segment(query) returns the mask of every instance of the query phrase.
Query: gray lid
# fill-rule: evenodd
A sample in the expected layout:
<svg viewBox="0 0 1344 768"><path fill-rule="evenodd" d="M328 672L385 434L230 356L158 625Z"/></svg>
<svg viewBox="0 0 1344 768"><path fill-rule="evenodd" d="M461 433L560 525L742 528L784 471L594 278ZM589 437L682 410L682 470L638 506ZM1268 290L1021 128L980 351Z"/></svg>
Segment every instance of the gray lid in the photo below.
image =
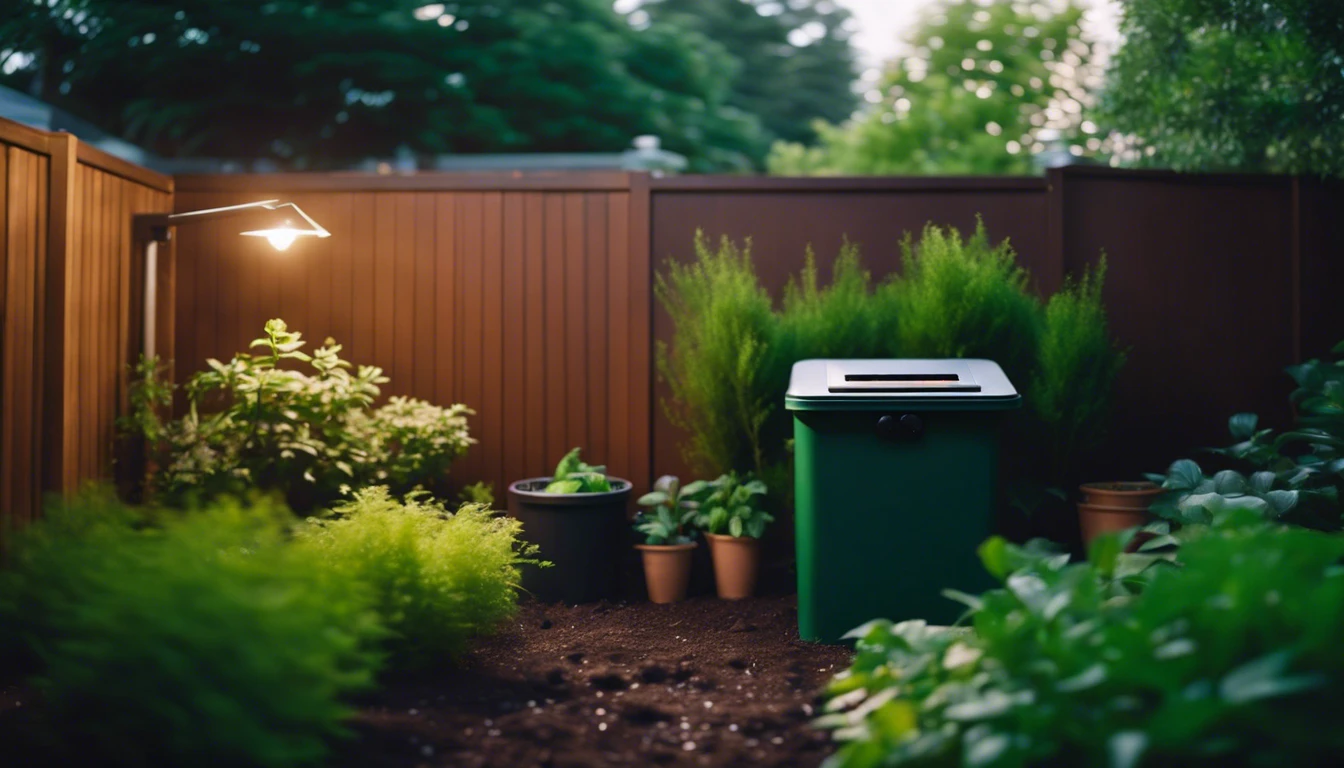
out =
<svg viewBox="0 0 1344 768"><path fill-rule="evenodd" d="M785 404L791 410L863 410L874 408L917 406L940 409L979 410L1017 407L1021 398L998 364L989 360L975 359L813 359L794 364Z"/></svg>

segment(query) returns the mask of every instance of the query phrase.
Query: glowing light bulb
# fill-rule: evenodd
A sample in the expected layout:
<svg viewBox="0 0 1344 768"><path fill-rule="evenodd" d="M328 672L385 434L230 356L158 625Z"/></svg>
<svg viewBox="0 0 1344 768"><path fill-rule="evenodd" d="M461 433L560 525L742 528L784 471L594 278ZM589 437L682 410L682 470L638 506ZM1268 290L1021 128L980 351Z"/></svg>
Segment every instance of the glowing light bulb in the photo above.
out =
<svg viewBox="0 0 1344 768"><path fill-rule="evenodd" d="M268 241L276 250L285 251L294 243L297 238L297 234L294 230L288 229L279 229L268 232L265 236Z"/></svg>

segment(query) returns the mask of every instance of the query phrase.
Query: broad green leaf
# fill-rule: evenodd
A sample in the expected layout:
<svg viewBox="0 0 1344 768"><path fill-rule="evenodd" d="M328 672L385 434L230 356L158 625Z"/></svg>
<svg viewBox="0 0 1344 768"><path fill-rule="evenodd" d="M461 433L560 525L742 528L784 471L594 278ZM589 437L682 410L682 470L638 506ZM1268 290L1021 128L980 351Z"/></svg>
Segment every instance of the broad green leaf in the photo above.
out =
<svg viewBox="0 0 1344 768"><path fill-rule="evenodd" d="M641 496L636 503L640 506L654 506L667 504L669 500L667 493L660 491L652 491Z"/></svg>
<svg viewBox="0 0 1344 768"><path fill-rule="evenodd" d="M1000 536L992 536L979 546L978 551L981 561L987 571L997 579L1001 581L1006 578L1011 569L1009 562L1007 541Z"/></svg>
<svg viewBox="0 0 1344 768"><path fill-rule="evenodd" d="M1230 417L1229 422L1229 430L1233 438L1239 440L1247 440L1254 435L1258 422L1258 416L1254 413L1239 413Z"/></svg>
<svg viewBox="0 0 1344 768"><path fill-rule="evenodd" d="M1244 476L1232 470L1224 470L1214 474L1214 492L1223 495L1234 495L1245 494L1249 487Z"/></svg>
<svg viewBox="0 0 1344 768"><path fill-rule="evenodd" d="M1234 704L1243 704L1262 699L1283 696L1321 686L1326 682L1325 676L1318 674L1288 675L1287 671L1294 654L1290 649L1282 649L1258 658L1242 665L1225 675L1219 685L1219 695L1224 701Z"/></svg>
<svg viewBox="0 0 1344 768"><path fill-rule="evenodd" d="M1173 490L1193 490L1204 480L1202 469L1193 460L1183 459L1175 462L1169 467L1166 480L1163 485L1167 488Z"/></svg>
<svg viewBox="0 0 1344 768"><path fill-rule="evenodd" d="M1148 746L1148 735L1141 731L1122 731L1112 735L1107 742L1108 764L1109 768L1134 768L1138 766Z"/></svg>
<svg viewBox="0 0 1344 768"><path fill-rule="evenodd" d="M743 523L741 517L732 517L729 523L729 532L734 537L742 537L743 533Z"/></svg>
<svg viewBox="0 0 1344 768"><path fill-rule="evenodd" d="M1263 495L1272 489L1275 479L1275 473L1268 471L1260 471L1254 473L1250 479L1250 487L1255 493Z"/></svg>
<svg viewBox="0 0 1344 768"><path fill-rule="evenodd" d="M566 494L577 493L580 491L583 485L581 481L568 479L552 481L545 489L546 493Z"/></svg>

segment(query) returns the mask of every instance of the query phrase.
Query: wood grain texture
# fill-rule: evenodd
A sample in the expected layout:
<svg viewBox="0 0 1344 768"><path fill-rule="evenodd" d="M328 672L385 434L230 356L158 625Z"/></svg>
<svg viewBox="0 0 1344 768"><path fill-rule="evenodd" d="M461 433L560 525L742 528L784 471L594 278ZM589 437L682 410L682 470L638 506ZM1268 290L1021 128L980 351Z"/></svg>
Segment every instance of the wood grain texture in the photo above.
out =
<svg viewBox="0 0 1344 768"><path fill-rule="evenodd" d="M172 180L84 147L70 134L47 134L0 120L0 353L0 517L22 525L38 514L44 492L68 493L89 482L111 478L115 419L126 410L132 326L138 327L138 293L129 291L141 253L131 242L134 214L170 210ZM161 306L162 348L171 349L173 334L173 265L170 249L165 249L161 266L161 288L166 306Z"/></svg>
<svg viewBox="0 0 1344 768"><path fill-rule="evenodd" d="M457 484L490 481L502 503L507 482L551 472L561 454L578 444L593 463L606 463L613 473L646 485L649 461L648 378L624 370L632 360L647 367L647 349L648 267L632 267L630 192L596 189L564 179L558 190L534 185L438 190L415 186L323 191L301 184L292 198L333 233L326 241L299 240L283 255L219 227L181 227L177 234L180 274L177 307L184 323L215 306L213 321L178 327L183 338L177 376L182 382L209 357L228 358L258 334L267 317L283 317L315 345L329 335L345 345L344 355L355 363L381 366L391 379L382 394L415 396L443 405L462 401L476 411L469 424L478 442L452 470ZM271 177L254 177L254 191L232 178L222 191L209 191L198 181L177 187L178 211L227 205L286 194Z"/></svg>

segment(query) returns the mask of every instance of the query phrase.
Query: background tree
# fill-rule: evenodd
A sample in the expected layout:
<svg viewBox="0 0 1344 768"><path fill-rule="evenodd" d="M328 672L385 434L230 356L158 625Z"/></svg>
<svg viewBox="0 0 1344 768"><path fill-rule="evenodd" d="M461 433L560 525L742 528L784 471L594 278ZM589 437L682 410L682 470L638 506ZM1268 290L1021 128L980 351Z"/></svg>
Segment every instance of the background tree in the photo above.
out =
<svg viewBox="0 0 1344 768"><path fill-rule="evenodd" d="M1115 128L1136 137L1138 162L1187 170L1227 169L1344 175L1344 3L1334 0L1128 0L1121 27L1126 40L1114 59L1103 109Z"/></svg>
<svg viewBox="0 0 1344 768"><path fill-rule="evenodd" d="M655 25L669 24L703 34L731 53L741 64L731 82L728 103L760 118L769 139L809 143L817 138L813 122L818 119L835 122L849 118L859 102L852 88L855 77L855 55L850 39L853 22L848 11L832 0L647 0L639 7ZM760 147L761 160L769 146Z"/></svg>
<svg viewBox="0 0 1344 768"><path fill-rule="evenodd" d="M697 171L748 167L762 140L758 122L725 104L736 63L719 47L690 31L636 30L605 0L464 0L432 4L411 0L58 0L4 4L0 11L0 56L9 82L163 155L271 159L292 168L332 167L371 156L389 156L403 145L416 153L552 151L621 151L639 134L659 134L667 148L688 155Z"/></svg>
<svg viewBox="0 0 1344 768"><path fill-rule="evenodd" d="M949 0L930 7L908 39L910 54L890 62L878 83L865 95L872 106L862 115L842 125L819 124L819 144L810 148L794 143L776 143L768 162L772 174L1021 174L1039 171L1032 157L1052 148L1082 155L1101 149L1096 126L1084 116L1100 80L1092 64L1092 45L1081 37L1081 10L1072 0L1053 6L1002 1Z"/></svg>

